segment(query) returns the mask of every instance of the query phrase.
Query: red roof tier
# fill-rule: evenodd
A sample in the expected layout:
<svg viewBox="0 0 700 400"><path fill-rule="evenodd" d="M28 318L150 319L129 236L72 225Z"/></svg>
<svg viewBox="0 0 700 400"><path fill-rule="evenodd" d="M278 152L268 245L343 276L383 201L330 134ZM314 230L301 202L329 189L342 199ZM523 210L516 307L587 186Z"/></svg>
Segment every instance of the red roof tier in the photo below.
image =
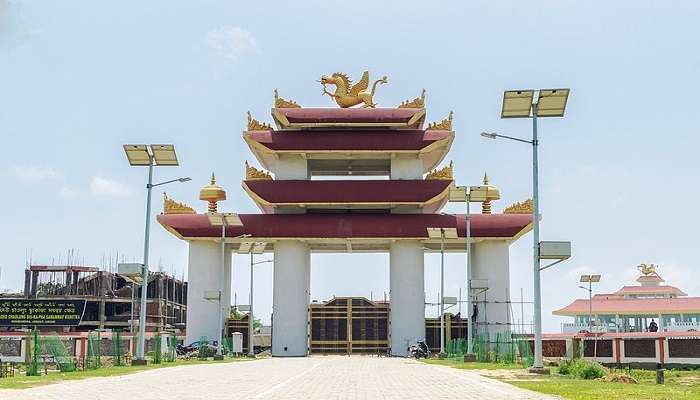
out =
<svg viewBox="0 0 700 400"><path fill-rule="evenodd" d="M238 214L244 226L234 226L227 228L226 235L231 238L246 234L252 235L248 240L276 239L280 238L345 239L361 238L370 239L428 239L427 227L457 228L458 236L465 238L465 215L433 214L270 214L266 215L254 214ZM471 235L475 238L515 238L529 231L532 218L530 214L476 214L472 216ZM221 236L221 228L210 225L207 214L162 214L157 217L160 224L177 236L183 239L206 238L216 238Z"/></svg>
<svg viewBox="0 0 700 400"><path fill-rule="evenodd" d="M594 298L592 302L592 314L649 314L653 315L675 313L700 313L700 297L684 297L682 298L648 298L644 299L598 298ZM589 315L589 301L586 299L578 299L569 305L561 309L553 311L554 315L568 316L583 315Z"/></svg>
<svg viewBox="0 0 700 400"><path fill-rule="evenodd" d="M641 294L671 294L679 296L686 296L687 294L682 291L678 288L673 286L665 285L661 285L657 286L625 286L613 294L618 295Z"/></svg>
<svg viewBox="0 0 700 400"><path fill-rule="evenodd" d="M243 137L258 160L266 169L271 170L280 154L303 154L306 159L330 159L337 158L341 152L345 156L349 155L360 158L379 159L389 160L394 156L402 154L411 154L418 155L423 161L423 170L426 172L436 167L443 159L450 149L454 135L452 131L438 130L423 130L412 129L403 131L375 130L333 131L328 130L308 131L249 131L244 133Z"/></svg>
<svg viewBox="0 0 700 400"><path fill-rule="evenodd" d="M446 203L451 180L275 180L252 180L243 182L242 186L264 212L271 213L275 206L296 205L312 208L332 206L345 206L357 208L391 208L398 205L416 206L422 208L424 213L435 213Z"/></svg>
<svg viewBox="0 0 700 400"><path fill-rule="evenodd" d="M420 129L424 121L425 109L401 108L276 108L272 110L272 115L280 129L290 129L336 127L378 127L399 129L404 128Z"/></svg>

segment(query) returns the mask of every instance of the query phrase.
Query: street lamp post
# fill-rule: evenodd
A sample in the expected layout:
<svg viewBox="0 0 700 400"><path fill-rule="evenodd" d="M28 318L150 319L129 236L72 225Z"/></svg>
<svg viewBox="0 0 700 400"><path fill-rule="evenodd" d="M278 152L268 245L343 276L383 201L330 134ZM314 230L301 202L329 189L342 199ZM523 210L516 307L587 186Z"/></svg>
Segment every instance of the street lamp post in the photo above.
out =
<svg viewBox="0 0 700 400"><path fill-rule="evenodd" d="M539 89L537 100L534 100L535 90L505 91L503 99L501 118L531 118L533 122L532 127L532 137L530 141L494 133L481 133L484 137L495 139L499 137L514 140L531 144L532 148L533 178L533 259L534 305L535 351L532 372L546 373L550 371L544 369L542 357L542 330L540 264L539 235L540 231L539 222L538 169L538 143L537 120L541 117L563 117L570 89Z"/></svg>
<svg viewBox="0 0 700 400"><path fill-rule="evenodd" d="M449 201L464 201L466 210L465 222L466 238L467 292L467 351L464 357L464 361L476 361L476 357L473 353L473 323L472 318L473 310L471 289L472 287L472 271L471 248L471 223L472 217L470 207L470 202L482 202L491 201L500 199L500 192L496 187L484 184L483 186L455 186L455 190L450 192Z"/></svg>
<svg viewBox="0 0 700 400"><path fill-rule="evenodd" d="M457 233L456 228L448 228L436 227L434 228L427 228L428 234L429 237L434 239L439 238L440 240L441 265L440 278L441 291L440 292L440 350L439 357L445 357L445 339L444 316L444 300L445 296L444 291L444 246L446 238L453 239L457 239Z"/></svg>
<svg viewBox="0 0 700 400"><path fill-rule="evenodd" d="M222 279L219 279L219 284L217 300L218 304L218 329L217 352L214 358L216 360L223 360L223 328L224 314L223 295L225 284L223 279L225 268L225 253L226 231L226 226L241 226L243 225L237 214L233 213L218 213L212 212L207 214L211 226L221 226L220 251L220 270ZM248 234L236 236L235 238L248 237Z"/></svg>
<svg viewBox="0 0 700 400"><path fill-rule="evenodd" d="M593 331L592 295L592 283L596 283L600 282L601 275L597 274L598 275L581 275L580 280L581 283L588 283L588 287L583 286L579 286L579 288L583 289L588 291L589 295L589 304L588 302L589 308L589 333Z"/></svg>
<svg viewBox="0 0 700 400"><path fill-rule="evenodd" d="M180 178L155 184L152 183L153 179L153 166L178 166L178 162L174 146L169 144L163 145L123 145L128 160L131 166L148 166L147 200L146 211L146 216L142 270L142 277L143 281L141 289L141 297L139 319L139 338L136 357L131 363L135 365L143 365L146 363L145 354L145 343L147 304L148 268L150 233L150 218L152 191L153 187L159 186L174 182L185 182L191 180L189 177Z"/></svg>
<svg viewBox="0 0 700 400"><path fill-rule="evenodd" d="M238 253L243 254L250 253L250 292L248 322L248 354L251 358L255 356L254 349L254 325L253 302L254 272L254 265L270 262L273 260L266 260L258 262L254 262L254 254L262 254L264 251L267 244L264 242L243 242L239 248Z"/></svg>

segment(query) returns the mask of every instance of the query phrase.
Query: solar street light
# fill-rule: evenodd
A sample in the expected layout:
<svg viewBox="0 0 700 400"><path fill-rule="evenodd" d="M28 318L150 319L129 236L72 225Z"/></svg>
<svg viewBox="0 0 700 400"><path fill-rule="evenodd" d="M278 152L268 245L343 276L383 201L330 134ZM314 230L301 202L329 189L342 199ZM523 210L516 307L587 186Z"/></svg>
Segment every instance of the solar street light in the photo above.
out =
<svg viewBox="0 0 700 400"><path fill-rule="evenodd" d="M273 260L267 260L258 262L254 262L254 255L263 253L267 245L267 242L244 242L239 246L238 253L250 253L250 301L249 299L250 306L248 322L248 339L249 347L248 355L254 357L254 331L253 333L254 325L253 303L254 273L254 265L262 263L270 262Z"/></svg>
<svg viewBox="0 0 700 400"><path fill-rule="evenodd" d="M588 287L580 286L579 287L589 292L589 332L592 332L593 327L592 310L592 283L596 283L600 282L601 276L600 274L590 275L585 274L580 276L580 282L589 284Z"/></svg>
<svg viewBox="0 0 700 400"><path fill-rule="evenodd" d="M537 121L539 117L563 117L568 100L570 89L562 88L562 89L518 90L509 90L504 92L502 104L501 118L532 118L532 141L494 133L482 132L481 136L489 139L504 138L526 143L532 145L533 159L533 239L534 307L534 328L535 338L533 372L545 373L549 371L543 368L542 345L541 289L540 272L540 259L538 177L538 148Z"/></svg>
<svg viewBox="0 0 700 400"><path fill-rule="evenodd" d="M441 288L440 311L440 355L442 358L445 354L444 331L444 323L444 243L445 239L458 239L457 228L428 227L427 230L428 237L432 239L440 238L441 266Z"/></svg>
<svg viewBox="0 0 700 400"><path fill-rule="evenodd" d="M123 148L128 161L131 166L147 166L149 170L148 174L146 216L144 243L143 272L141 291L141 301L139 321L139 336L136 356L132 362L135 365L142 365L146 364L145 353L146 315L147 299L148 273L148 264L150 233L150 220L152 189L154 187L174 182L185 182L191 180L190 177L180 178L155 184L153 184L153 166L175 166L179 165L175 151L174 145L168 144L153 145L135 144L124 144Z"/></svg>

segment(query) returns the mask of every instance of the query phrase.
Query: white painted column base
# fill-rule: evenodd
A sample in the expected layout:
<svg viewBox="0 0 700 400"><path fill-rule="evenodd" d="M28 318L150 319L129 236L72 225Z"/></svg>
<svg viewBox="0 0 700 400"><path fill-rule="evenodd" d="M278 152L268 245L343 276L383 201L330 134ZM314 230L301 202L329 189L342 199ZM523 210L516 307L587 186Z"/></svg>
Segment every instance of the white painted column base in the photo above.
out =
<svg viewBox="0 0 700 400"><path fill-rule="evenodd" d="M218 340L219 333L218 328L219 306L217 301L204 300L204 294L208 291L217 291L223 279L223 272L221 268L221 254L220 243L213 241L190 241L189 246L188 279L186 345L206 336L208 340Z"/></svg>
<svg viewBox="0 0 700 400"><path fill-rule="evenodd" d="M408 347L417 341L425 339L425 301L424 278L424 257L423 244L418 241L398 241L391 244L390 249L390 286L391 354L397 356L405 356L408 352Z"/></svg>
<svg viewBox="0 0 700 400"><path fill-rule="evenodd" d="M272 339L272 356L281 357L306 356L308 352L308 312L310 300L310 251L307 245L299 241L279 241L274 244Z"/></svg>
<svg viewBox="0 0 700 400"><path fill-rule="evenodd" d="M505 332L510 331L511 327L510 311L508 302L510 295L509 252L509 241L492 241L488 240L473 245L473 270L472 277L474 286L478 286L481 280L486 280L488 287L487 291L477 297L478 311L477 321L481 323L486 320L489 335L493 336L498 332ZM481 324L478 329L483 332ZM486 303L482 303L485 297Z"/></svg>

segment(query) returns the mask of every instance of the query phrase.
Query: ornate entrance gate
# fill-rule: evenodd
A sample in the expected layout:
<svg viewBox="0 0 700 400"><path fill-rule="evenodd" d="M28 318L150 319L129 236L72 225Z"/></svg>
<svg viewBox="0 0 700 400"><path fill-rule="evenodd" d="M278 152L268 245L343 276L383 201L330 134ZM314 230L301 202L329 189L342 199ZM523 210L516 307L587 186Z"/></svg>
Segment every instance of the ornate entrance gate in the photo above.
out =
<svg viewBox="0 0 700 400"><path fill-rule="evenodd" d="M389 330L389 304L384 302L373 302L361 297L337 297L327 302L311 304L310 309L310 354L387 354L390 342Z"/></svg>

